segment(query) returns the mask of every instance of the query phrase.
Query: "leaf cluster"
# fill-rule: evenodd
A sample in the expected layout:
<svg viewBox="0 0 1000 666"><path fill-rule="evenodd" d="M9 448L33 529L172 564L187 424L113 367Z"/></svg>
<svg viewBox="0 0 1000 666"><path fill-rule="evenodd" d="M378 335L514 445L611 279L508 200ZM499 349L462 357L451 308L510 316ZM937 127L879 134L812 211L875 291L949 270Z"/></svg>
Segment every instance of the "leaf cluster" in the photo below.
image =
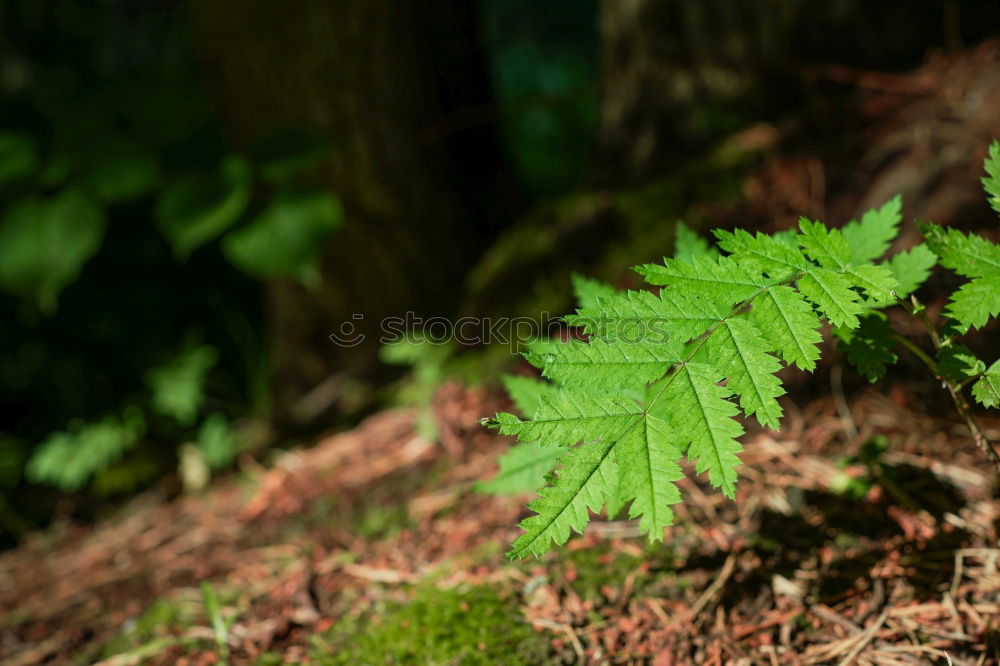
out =
<svg viewBox="0 0 1000 666"><path fill-rule="evenodd" d="M805 371L815 370L824 323L831 325L850 361L873 382L896 360L895 348L901 341L881 309L902 303L926 280L936 262L971 280L954 295L945 313L961 333L1000 313L1000 247L981 238L930 225L922 227L927 242L882 260L899 232L902 202L898 196L837 230L803 217L797 230L772 234L716 230L716 248L679 226L676 256L635 269L653 289L620 291L583 278L574 279L580 308L566 320L586 338L531 346L526 356L546 381L511 377L507 387L523 415L501 412L488 425L521 441L501 461L501 474L480 486L491 492L539 490L509 556L539 555L584 528L593 512L617 513L625 507L651 541L662 539L664 528L672 523L684 458L729 498L735 497L744 423L752 418L766 428L778 429L783 412L779 397L785 393L778 371L793 365ZM1000 405L1000 361L989 369L948 337L935 371L976 381L972 394L985 406ZM996 144L987 165L986 191L995 199L1000 188L1000 148Z"/></svg>

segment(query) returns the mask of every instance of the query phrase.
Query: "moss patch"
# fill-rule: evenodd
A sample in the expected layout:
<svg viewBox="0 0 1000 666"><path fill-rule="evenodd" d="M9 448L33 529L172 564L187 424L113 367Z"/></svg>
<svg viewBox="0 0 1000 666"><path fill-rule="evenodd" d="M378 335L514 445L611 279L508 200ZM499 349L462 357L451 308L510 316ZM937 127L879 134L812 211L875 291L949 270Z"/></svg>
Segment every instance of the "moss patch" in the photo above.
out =
<svg viewBox="0 0 1000 666"><path fill-rule="evenodd" d="M312 637L314 659L322 666L400 664L440 665L451 664L508 664L513 666L543 663L550 652L547 639L529 626L519 612L516 600L487 585L443 590L431 587L418 588L409 602L384 604L373 613L346 617L328 633Z"/></svg>

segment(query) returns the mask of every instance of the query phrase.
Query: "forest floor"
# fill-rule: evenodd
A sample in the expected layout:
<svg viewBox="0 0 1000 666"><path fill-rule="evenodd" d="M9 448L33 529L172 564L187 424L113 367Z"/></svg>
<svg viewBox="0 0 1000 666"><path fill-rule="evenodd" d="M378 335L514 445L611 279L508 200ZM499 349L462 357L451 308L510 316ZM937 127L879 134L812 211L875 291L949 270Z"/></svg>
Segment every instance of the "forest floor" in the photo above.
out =
<svg viewBox="0 0 1000 666"><path fill-rule="evenodd" d="M737 503L726 500L691 475L684 483L676 521L662 544L649 545L628 521L592 522L585 534L539 560L505 561L526 497L500 498L476 493L472 483L491 474L506 442L479 427L477 419L503 405L499 398L450 384L439 389L432 406L440 435L435 442L416 435L414 410L387 410L306 450L284 453L270 469L245 461L241 471L203 493L166 501L147 494L97 526L61 525L34 536L16 550L0 555L0 663L10 666L57 663L142 664L533 664L537 663L718 664L1000 664L1000 509L991 468L956 423L936 420L902 387L863 390L847 404L835 397L818 398L799 411L789 402L783 431L747 435ZM995 438L1000 428L997 420L983 423Z"/></svg>

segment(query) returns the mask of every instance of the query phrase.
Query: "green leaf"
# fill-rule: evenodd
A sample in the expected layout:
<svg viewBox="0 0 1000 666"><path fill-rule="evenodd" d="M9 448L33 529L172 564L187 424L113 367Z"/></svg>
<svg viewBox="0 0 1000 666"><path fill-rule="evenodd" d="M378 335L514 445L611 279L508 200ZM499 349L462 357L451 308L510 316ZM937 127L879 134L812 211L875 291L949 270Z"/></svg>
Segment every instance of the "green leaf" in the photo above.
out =
<svg viewBox="0 0 1000 666"><path fill-rule="evenodd" d="M612 286L594 279L589 278L573 273L571 277L573 287L574 295L579 306L589 308L598 307L599 299L613 297L618 291Z"/></svg>
<svg viewBox="0 0 1000 666"><path fill-rule="evenodd" d="M565 321L572 326L581 326L587 334L609 340L668 342L683 342L697 337L721 319L721 314L713 302L681 294L663 294L657 296L647 291L626 291L617 293L612 297L599 299L598 307L584 307L579 309L576 314L567 316Z"/></svg>
<svg viewBox="0 0 1000 666"><path fill-rule="evenodd" d="M6 185L33 175L39 168L39 156L33 140L28 136L12 132L0 132L0 186Z"/></svg>
<svg viewBox="0 0 1000 666"><path fill-rule="evenodd" d="M719 240L719 246L734 256L745 266L757 271L766 273L776 281L802 271L809 270L811 266L799 250L795 247L780 239L759 233L755 237L743 230L738 229L733 232L718 230L714 232Z"/></svg>
<svg viewBox="0 0 1000 666"><path fill-rule="evenodd" d="M500 471L489 480L478 482L475 486L476 491L496 495L509 495L534 492L546 484L545 478L552 470L558 459L565 454L565 450L559 447L547 447L535 442L516 444L499 458Z"/></svg>
<svg viewBox="0 0 1000 666"><path fill-rule="evenodd" d="M321 283L320 262L324 243L329 235L341 225L342 212L339 202L327 192L284 192L275 197L274 201L245 227L228 234L223 241L223 252L233 264L250 276L260 279L283 277L297 279L307 287L316 287Z"/></svg>
<svg viewBox="0 0 1000 666"><path fill-rule="evenodd" d="M892 337L894 333L885 316L878 312L871 312L861 316L859 328L853 329L842 328L836 331L841 341L840 345L850 363L872 383L884 376L888 365L894 364L898 359L893 350L896 344Z"/></svg>
<svg viewBox="0 0 1000 666"><path fill-rule="evenodd" d="M984 238L974 234L966 234L956 229L943 227L933 224L926 223L920 225L928 246L939 258L941 265L965 277L972 278L993 276L1000 273L1000 246Z"/></svg>
<svg viewBox="0 0 1000 666"><path fill-rule="evenodd" d="M799 243L808 257L827 269L838 270L844 269L850 261L852 252L851 248L838 229L829 229L822 224L805 218L800 218L800 230Z"/></svg>
<svg viewBox="0 0 1000 666"><path fill-rule="evenodd" d="M1000 361L996 361L986 371L982 378L973 385L972 392L975 399L981 404L987 407L995 407L1000 406Z"/></svg>
<svg viewBox="0 0 1000 666"><path fill-rule="evenodd" d="M193 425L203 401L204 386L208 372L215 364L218 358L218 353L214 347L206 345L189 346L189 347L167 363L152 369L147 374L146 381L152 393L152 406L159 413L174 418L183 425Z"/></svg>
<svg viewBox="0 0 1000 666"><path fill-rule="evenodd" d="M582 441L590 441L616 439L643 409L635 401L622 396L565 391L560 391L555 397L542 397L541 403L533 418L523 421L512 415L503 413L498 414L496 419L500 433L504 435L516 435L521 442L541 441L544 446L570 446Z"/></svg>
<svg viewBox="0 0 1000 666"><path fill-rule="evenodd" d="M855 329L859 324L857 316L865 310L858 301L858 294L851 289L851 282L841 274L822 268L812 270L798 281L799 291L809 300L816 305L822 314L835 326L844 326Z"/></svg>
<svg viewBox="0 0 1000 666"><path fill-rule="evenodd" d="M851 249L850 262L855 265L867 263L879 258L886 252L897 235L902 216L901 212L902 198L897 195L878 208L870 210L863 214L860 221L849 221L841 230L844 238Z"/></svg>
<svg viewBox="0 0 1000 666"><path fill-rule="evenodd" d="M1000 273L994 276L975 279L967 283L954 292L945 312L949 316L954 318L963 324L975 328L982 328L990 318L1000 315Z"/></svg>
<svg viewBox="0 0 1000 666"><path fill-rule="evenodd" d="M990 204L994 210L1000 213L1000 141L995 141L990 146L989 153L984 166L987 176L983 178L984 189L988 195Z"/></svg>
<svg viewBox="0 0 1000 666"><path fill-rule="evenodd" d="M599 511L607 499L611 488L615 488L618 480L618 468L613 452L618 440L596 442L572 449L560 459L561 469L554 474L550 485L541 490L539 498L530 503L527 507L537 514L524 519L519 525L524 532L514 543L508 555L510 559L522 558L530 554L541 555L549 548L550 543L564 544L568 539L572 531L581 532L589 521L589 510Z"/></svg>
<svg viewBox="0 0 1000 666"><path fill-rule="evenodd" d="M631 519L640 518L639 529L652 541L662 540L664 528L673 523L673 513L670 507L680 501L680 494L674 482L684 477L677 460L682 457L677 438L667 422L653 416L647 416L641 423L622 438L616 451L620 475L617 492L619 502L632 501L629 514Z"/></svg>
<svg viewBox="0 0 1000 666"><path fill-rule="evenodd" d="M704 238L692 230L682 222L678 221L675 228L674 258L683 261L690 263L701 257L718 257L718 251Z"/></svg>
<svg viewBox="0 0 1000 666"><path fill-rule="evenodd" d="M955 292L944 312L966 327L983 327L990 318L1000 314L1000 246L976 235L968 235L954 229L945 229L937 225L923 224L921 228L929 247L939 258L942 265L971 280Z"/></svg>
<svg viewBox="0 0 1000 666"><path fill-rule="evenodd" d="M947 380L959 383L967 379L981 375L986 371L986 365L967 347L961 344L951 343L940 348L937 361L937 372Z"/></svg>
<svg viewBox="0 0 1000 666"><path fill-rule="evenodd" d="M22 199L9 208L0 222L0 285L5 291L33 300L44 313L55 312L60 292L75 281L85 263L97 253L104 236L106 223L103 209L79 191L68 190L52 198L44 199L34 198Z"/></svg>
<svg viewBox="0 0 1000 666"><path fill-rule="evenodd" d="M787 363L796 365L803 370L813 370L820 355L818 344L823 338L818 329L822 326L819 318L799 293L789 286L776 286L768 289L755 301L751 315L751 320L759 329L764 339L769 342L769 348L776 350Z"/></svg>
<svg viewBox="0 0 1000 666"><path fill-rule="evenodd" d="M235 458L239 450L239 444L236 435L225 416L220 413L213 413L203 421L198 431L196 443L209 467L214 470L228 466Z"/></svg>
<svg viewBox="0 0 1000 666"><path fill-rule="evenodd" d="M528 345L526 357L562 390L556 394L539 395L544 384L529 384L524 410L531 420L500 412L489 425L536 446L515 448L502 462L496 487L532 488L564 446L571 451L558 459L561 466L530 508L537 513L522 523L524 531L509 555L539 554L584 528L592 512L605 507L610 517L631 502L629 514L651 539L660 539L679 498L674 482L681 476L676 460L686 450L698 473L707 473L709 482L734 497L743 427L736 419L741 409L767 427L778 428L782 414L779 358L811 370L819 356L821 315L840 328L839 335L865 352L885 320L865 313L892 300L894 290L902 289L889 265L852 264L854 250L840 232L803 219L800 233L752 236L744 231L716 232L728 257L709 256L694 244L685 257L635 269L661 291L615 291L607 286L573 278L582 307L565 321L584 330L589 340ZM911 283L922 264L908 256L897 261ZM895 358L866 358L862 352L859 362L866 371ZM886 224L868 216L865 227Z"/></svg>
<svg viewBox="0 0 1000 666"><path fill-rule="evenodd" d="M850 266L845 269L843 273L852 284L863 289L874 304L890 304L896 301L894 293L900 287L891 268L884 265L870 265Z"/></svg>
<svg viewBox="0 0 1000 666"><path fill-rule="evenodd" d="M634 268L650 284L664 287L664 291L668 294L682 293L686 295L694 295L711 301L722 310L755 294L764 286L765 282L761 274L738 264L736 260L728 257L713 258L700 256L690 263L674 259L664 259L664 264L648 264Z"/></svg>
<svg viewBox="0 0 1000 666"><path fill-rule="evenodd" d="M729 390L719 385L723 378L721 374L710 366L698 363L686 363L675 375L665 389L665 399L672 405L670 423L681 442L687 447L688 458L696 462L696 470L699 474L707 471L709 480L715 486L721 488L727 497L734 498L737 478L735 467L741 463L738 454L743 448L736 439L743 434L743 427L732 418L740 411L728 398L731 394Z"/></svg>
<svg viewBox="0 0 1000 666"><path fill-rule="evenodd" d="M523 416L531 417L535 414L540 405L543 398L557 396L558 388L547 382L531 377L508 375L502 375L501 380L508 394L516 407Z"/></svg>
<svg viewBox="0 0 1000 666"><path fill-rule="evenodd" d="M172 245L177 256L183 259L196 249L220 235L237 221L248 203L250 190L250 167L240 158L228 158L218 173L204 173L192 174L167 185L162 192L156 208L157 225Z"/></svg>
<svg viewBox="0 0 1000 666"><path fill-rule="evenodd" d="M107 159L96 164L89 170L87 180L89 189L100 199L108 203L119 203L133 200L149 193L157 183L159 175L157 165L150 156L142 154L131 154Z"/></svg>
<svg viewBox="0 0 1000 666"><path fill-rule="evenodd" d="M145 432L145 424L141 411L134 407L125 410L121 418L109 416L95 423L74 426L63 432L54 433L35 450L25 470L28 480L34 483L53 485L64 491L72 491L83 487L93 475L120 459L124 453L134 445Z"/></svg>
<svg viewBox="0 0 1000 666"><path fill-rule="evenodd" d="M937 263L937 256L924 244L919 244L907 251L900 252L889 259L887 263L899 284L896 290L897 296L904 298L916 291L926 280L930 274L931 270Z"/></svg>
<svg viewBox="0 0 1000 666"><path fill-rule="evenodd" d="M284 182L301 173L314 169L324 163L330 157L331 147L326 137L319 133L302 129L288 129L269 134L258 140L253 148L252 154L254 163L259 169L262 178L271 182Z"/></svg>
<svg viewBox="0 0 1000 666"><path fill-rule="evenodd" d="M747 319L730 318L723 322L708 339L706 348L714 367L718 368L729 379L727 387L738 395L742 409L748 416L753 415L763 425L774 429L778 428L783 411L776 398L785 393L778 378L773 374L781 369L781 364L775 357L765 351L770 346Z"/></svg>
<svg viewBox="0 0 1000 666"><path fill-rule="evenodd" d="M529 362L543 369L544 376L567 388L600 385L607 389L613 389L652 382L662 377L673 364L681 361L683 348L681 344L643 342L635 343L616 341L612 342L596 339L589 343L574 341L554 347L545 354L527 354Z"/></svg>

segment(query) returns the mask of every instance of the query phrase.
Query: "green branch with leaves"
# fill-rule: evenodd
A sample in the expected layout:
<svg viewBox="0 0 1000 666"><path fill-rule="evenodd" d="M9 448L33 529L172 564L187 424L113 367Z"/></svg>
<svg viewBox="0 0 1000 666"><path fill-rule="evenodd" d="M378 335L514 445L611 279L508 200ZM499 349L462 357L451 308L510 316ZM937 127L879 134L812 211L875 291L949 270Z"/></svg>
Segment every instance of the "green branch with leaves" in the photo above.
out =
<svg viewBox="0 0 1000 666"><path fill-rule="evenodd" d="M735 498L744 417L776 430L784 413L778 399L785 392L777 372L787 365L811 372L817 366L824 323L829 324L848 360L872 382L883 376L901 347L912 353L942 380L977 444L1000 467L1000 457L975 422L965 391L984 407L1000 406L1000 360L988 367L957 339L1000 314L1000 246L983 238L930 224L920 226L926 242L882 260L899 232L902 199L897 197L837 230L803 217L797 231L753 235L743 230L715 232L718 250L681 227L674 258L635 268L656 291L621 291L581 277L573 280L581 307L566 322L581 329L587 340L532 343L526 356L547 381L509 377L506 387L525 418L503 412L483 422L521 442L500 460L500 474L479 487L493 493L539 491L509 557L539 555L584 529L592 511L615 515L625 506L651 541L660 540L673 519L671 506L682 499L675 482L683 476L679 461L685 457L728 497ZM937 326L914 294L938 263L968 280L950 299ZM900 307L926 327L933 349L929 352L894 330L884 310ZM1000 213L1000 144L992 145L983 182L992 206Z"/></svg>

